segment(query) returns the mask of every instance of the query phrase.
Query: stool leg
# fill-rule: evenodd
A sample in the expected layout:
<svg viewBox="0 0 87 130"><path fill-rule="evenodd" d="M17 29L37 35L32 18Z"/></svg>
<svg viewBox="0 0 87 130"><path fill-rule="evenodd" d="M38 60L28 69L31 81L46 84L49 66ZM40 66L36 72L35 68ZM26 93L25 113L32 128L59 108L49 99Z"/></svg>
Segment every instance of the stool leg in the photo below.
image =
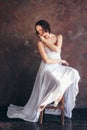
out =
<svg viewBox="0 0 87 130"><path fill-rule="evenodd" d="M43 121L43 111L41 111L40 114L39 121L41 125Z"/></svg>
<svg viewBox="0 0 87 130"><path fill-rule="evenodd" d="M61 102L61 106L62 104L61 109L61 122L63 126L64 124L64 97L62 97Z"/></svg>
<svg viewBox="0 0 87 130"><path fill-rule="evenodd" d="M64 109L62 107L61 114L61 122L63 126L64 124Z"/></svg>

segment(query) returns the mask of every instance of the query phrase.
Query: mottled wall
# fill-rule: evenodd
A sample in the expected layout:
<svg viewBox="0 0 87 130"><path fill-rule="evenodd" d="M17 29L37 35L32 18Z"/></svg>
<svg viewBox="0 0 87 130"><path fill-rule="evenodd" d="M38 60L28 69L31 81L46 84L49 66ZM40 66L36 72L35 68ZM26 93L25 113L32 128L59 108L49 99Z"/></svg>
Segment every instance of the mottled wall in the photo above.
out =
<svg viewBox="0 0 87 130"><path fill-rule="evenodd" d="M0 0L0 105L8 105L9 103L13 103L21 105L24 105L28 99L30 95L38 68L41 60L38 52L36 44L38 39L37 38L35 34L34 26L35 22L41 19L43 19L47 20L51 24L52 32L57 34L62 33L64 37L64 42L62 50L62 57L68 61L72 67L76 68L79 71L81 78L79 85L80 90L79 94L77 98L77 107L87 107L87 100L86 102L87 96L87 1L85 0L8 0L4 0L1 2Z"/></svg>

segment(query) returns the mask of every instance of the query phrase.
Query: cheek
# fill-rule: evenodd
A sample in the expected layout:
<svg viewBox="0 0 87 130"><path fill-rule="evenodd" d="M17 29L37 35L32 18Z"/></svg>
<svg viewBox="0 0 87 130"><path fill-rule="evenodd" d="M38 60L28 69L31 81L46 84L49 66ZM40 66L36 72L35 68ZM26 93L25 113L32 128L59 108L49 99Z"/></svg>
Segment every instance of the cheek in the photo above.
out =
<svg viewBox="0 0 87 130"><path fill-rule="evenodd" d="M40 35L42 36L44 33L43 31L40 31L39 34Z"/></svg>

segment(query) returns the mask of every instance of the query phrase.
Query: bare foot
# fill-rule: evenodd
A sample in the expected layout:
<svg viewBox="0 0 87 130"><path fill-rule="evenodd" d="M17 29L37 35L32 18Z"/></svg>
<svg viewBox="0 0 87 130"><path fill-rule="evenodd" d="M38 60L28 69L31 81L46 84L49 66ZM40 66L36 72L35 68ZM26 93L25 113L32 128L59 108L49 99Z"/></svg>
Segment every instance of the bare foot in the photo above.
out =
<svg viewBox="0 0 87 130"><path fill-rule="evenodd" d="M54 101L54 107L58 107L57 106L59 102L58 98L57 100Z"/></svg>

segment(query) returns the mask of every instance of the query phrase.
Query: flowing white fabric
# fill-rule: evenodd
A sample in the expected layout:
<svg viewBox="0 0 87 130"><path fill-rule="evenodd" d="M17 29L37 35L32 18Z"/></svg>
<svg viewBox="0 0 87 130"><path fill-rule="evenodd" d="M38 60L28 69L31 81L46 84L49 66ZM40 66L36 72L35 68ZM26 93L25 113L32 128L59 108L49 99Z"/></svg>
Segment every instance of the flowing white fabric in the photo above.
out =
<svg viewBox="0 0 87 130"><path fill-rule="evenodd" d="M75 106L75 103L76 97L79 91L78 86L78 82L80 78L78 71L71 67L67 66L65 66L59 63L53 64L45 64L44 61L41 61L41 64L38 71L34 85L30 98L24 107L17 106L12 104L10 104L8 108L7 115L10 118L19 118L25 120L25 121L36 122L38 121L40 112L40 106L44 105L45 106L51 103L57 99L61 99L64 93L65 100L65 104L64 102L65 108L64 113L65 111L65 116L69 117L70 119L72 116L72 110ZM57 59L61 59L61 49L60 51L56 53L57 52L52 51L48 48L46 46L45 50L47 54L50 58ZM50 111L46 111L46 113L51 114L57 114L61 113L57 110L48 110Z"/></svg>

